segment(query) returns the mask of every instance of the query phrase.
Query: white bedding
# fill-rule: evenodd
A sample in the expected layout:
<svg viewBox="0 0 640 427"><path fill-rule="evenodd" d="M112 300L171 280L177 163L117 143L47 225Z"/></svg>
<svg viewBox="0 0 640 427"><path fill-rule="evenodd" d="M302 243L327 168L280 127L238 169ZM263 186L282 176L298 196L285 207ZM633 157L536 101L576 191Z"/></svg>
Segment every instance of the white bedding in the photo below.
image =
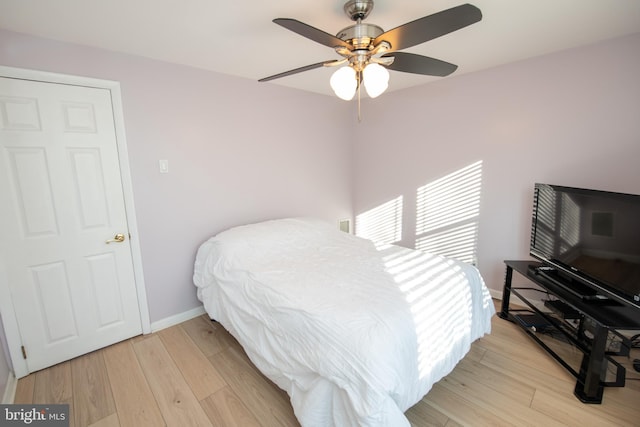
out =
<svg viewBox="0 0 640 427"><path fill-rule="evenodd" d="M371 242L339 231L322 221L292 218L238 227L223 232L203 243L197 253L194 275L198 295L210 317L220 322L241 344L254 364L271 380L288 392L296 416L303 426L410 426L403 413L422 398L436 382L449 373L468 351L472 342L490 331L490 320L495 311L490 295L477 270L472 266L449 259L392 245L377 247Z"/></svg>

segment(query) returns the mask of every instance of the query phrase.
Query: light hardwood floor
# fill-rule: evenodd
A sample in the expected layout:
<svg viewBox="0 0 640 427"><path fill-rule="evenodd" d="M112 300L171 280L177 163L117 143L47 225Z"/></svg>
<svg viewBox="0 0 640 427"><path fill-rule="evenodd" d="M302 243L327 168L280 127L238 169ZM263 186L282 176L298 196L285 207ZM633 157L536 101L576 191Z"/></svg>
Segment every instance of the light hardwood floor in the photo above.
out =
<svg viewBox="0 0 640 427"><path fill-rule="evenodd" d="M255 369L237 342L219 325L202 316L147 336L140 336L27 376L18 382L15 403L69 403L71 412L71 425L76 427L145 426L298 426L287 396ZM471 351L451 373L436 384L426 397L405 413L413 426L557 426L640 426L640 375L631 369L626 376L634 378L623 388L606 388L602 405L584 405L573 396L575 380L516 326L495 316L492 333L473 344ZM626 357L617 359L628 366L630 361ZM633 350L632 357L640 357L640 350Z"/></svg>

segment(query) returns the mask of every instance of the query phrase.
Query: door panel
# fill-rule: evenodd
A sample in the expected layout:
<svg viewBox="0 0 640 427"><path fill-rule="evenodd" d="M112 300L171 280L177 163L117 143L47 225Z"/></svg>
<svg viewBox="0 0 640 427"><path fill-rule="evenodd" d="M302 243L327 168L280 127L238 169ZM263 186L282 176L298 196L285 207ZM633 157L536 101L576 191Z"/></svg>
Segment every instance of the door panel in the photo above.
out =
<svg viewBox="0 0 640 427"><path fill-rule="evenodd" d="M26 349L28 370L35 371L141 333L141 322L129 238L121 242L105 243L119 232L128 237L128 232L110 91L106 89L22 80L2 77L0 83L0 214L3 237L0 244L0 255L5 267L14 310L23 344Z"/></svg>
<svg viewBox="0 0 640 427"><path fill-rule="evenodd" d="M38 307L42 313L40 326L46 332L44 345L51 345L64 340L77 337L78 333L69 286L68 275L64 264L59 262L49 264L30 267Z"/></svg>
<svg viewBox="0 0 640 427"><path fill-rule="evenodd" d="M90 271L93 294L93 301L97 309L97 324L98 328L102 328L114 325L124 320L123 315L122 297L120 291L120 282L116 272L116 261L112 253L108 253L86 257L87 265Z"/></svg>
<svg viewBox="0 0 640 427"><path fill-rule="evenodd" d="M39 110L37 104L37 99L33 98L15 97L2 96L0 99L0 111L2 119L2 130L9 130L24 131L28 130L37 131L41 130L39 114Z"/></svg>
<svg viewBox="0 0 640 427"><path fill-rule="evenodd" d="M76 199L78 202L78 215L81 221L81 226L85 229L97 227L104 227L109 224L108 213L108 207L103 180L103 172L101 168L102 163L99 149L70 149L69 153L72 170L72 177L76 188Z"/></svg>
<svg viewBox="0 0 640 427"><path fill-rule="evenodd" d="M36 147L30 148L8 147L7 152L9 158L13 185L12 188L17 204L13 207L17 210L16 214L20 221L24 238L32 238L58 235L57 219L52 197L45 149Z"/></svg>

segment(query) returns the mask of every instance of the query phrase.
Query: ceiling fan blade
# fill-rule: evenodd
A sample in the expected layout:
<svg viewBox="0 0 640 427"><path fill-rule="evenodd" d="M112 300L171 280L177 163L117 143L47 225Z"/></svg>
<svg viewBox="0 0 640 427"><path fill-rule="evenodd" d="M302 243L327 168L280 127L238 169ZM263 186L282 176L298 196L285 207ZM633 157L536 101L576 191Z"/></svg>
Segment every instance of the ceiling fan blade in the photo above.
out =
<svg viewBox="0 0 640 427"><path fill-rule="evenodd" d="M436 38L465 27L481 20L483 16L479 8L469 4L464 4L416 20L390 30L378 36L374 41L374 45L378 45L381 41L388 41L391 45L391 50L395 51L411 47Z"/></svg>
<svg viewBox="0 0 640 427"><path fill-rule="evenodd" d="M395 57L394 61L386 68L396 71L418 74L444 77L454 72L458 67L453 64L433 58L420 55L402 52L395 52L393 53L383 55L382 57Z"/></svg>
<svg viewBox="0 0 640 427"><path fill-rule="evenodd" d="M341 63L346 62L343 60L328 60L330 61L325 61L317 63L294 69L274 75L260 79L259 82L264 82L295 74L306 71L326 66L341 65L335 63Z"/></svg>
<svg viewBox="0 0 640 427"><path fill-rule="evenodd" d="M273 20L273 22L302 36L328 47L335 48L340 46L345 47L350 50L354 49L352 45L328 33L294 19L284 18L278 18Z"/></svg>

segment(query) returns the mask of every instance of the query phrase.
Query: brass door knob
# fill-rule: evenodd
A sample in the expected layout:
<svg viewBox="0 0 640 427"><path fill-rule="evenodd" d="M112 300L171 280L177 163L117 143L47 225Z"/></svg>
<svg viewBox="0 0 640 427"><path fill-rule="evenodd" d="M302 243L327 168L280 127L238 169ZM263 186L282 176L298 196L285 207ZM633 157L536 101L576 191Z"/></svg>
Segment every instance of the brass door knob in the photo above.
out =
<svg viewBox="0 0 640 427"><path fill-rule="evenodd" d="M124 241L125 239L125 235L121 233L119 233L115 235L113 239L106 240L106 244L117 242L119 243Z"/></svg>

